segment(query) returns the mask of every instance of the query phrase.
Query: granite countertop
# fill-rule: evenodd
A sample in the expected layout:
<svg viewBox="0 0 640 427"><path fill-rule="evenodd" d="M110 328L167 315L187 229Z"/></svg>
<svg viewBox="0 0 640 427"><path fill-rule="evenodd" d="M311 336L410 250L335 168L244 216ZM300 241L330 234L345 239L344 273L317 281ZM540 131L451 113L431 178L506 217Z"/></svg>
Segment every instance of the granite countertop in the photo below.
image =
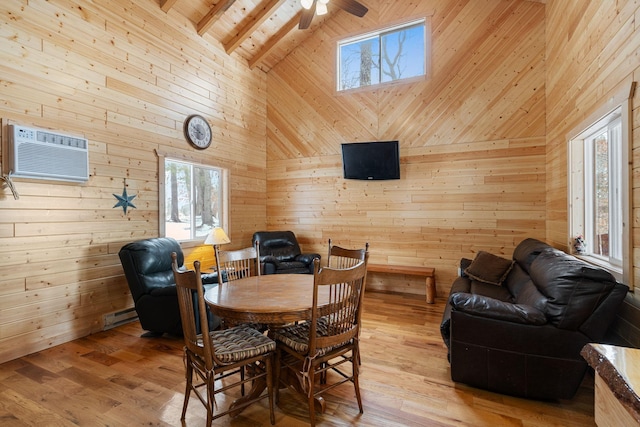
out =
<svg viewBox="0 0 640 427"><path fill-rule="evenodd" d="M590 366L598 373L621 403L636 420L640 423L640 399L638 395L640 391L640 349L630 348L600 344L586 344L580 353Z"/></svg>

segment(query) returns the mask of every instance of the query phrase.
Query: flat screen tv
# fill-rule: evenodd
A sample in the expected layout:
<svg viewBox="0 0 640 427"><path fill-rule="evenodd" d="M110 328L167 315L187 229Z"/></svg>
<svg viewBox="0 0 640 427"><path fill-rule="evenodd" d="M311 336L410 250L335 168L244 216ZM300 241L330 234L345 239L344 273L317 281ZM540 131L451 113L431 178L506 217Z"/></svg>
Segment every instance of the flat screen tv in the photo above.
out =
<svg viewBox="0 0 640 427"><path fill-rule="evenodd" d="M342 148L343 170L345 179L369 180L391 180L400 178L399 155L399 146L398 141L380 141L376 142L348 143L342 143Z"/></svg>

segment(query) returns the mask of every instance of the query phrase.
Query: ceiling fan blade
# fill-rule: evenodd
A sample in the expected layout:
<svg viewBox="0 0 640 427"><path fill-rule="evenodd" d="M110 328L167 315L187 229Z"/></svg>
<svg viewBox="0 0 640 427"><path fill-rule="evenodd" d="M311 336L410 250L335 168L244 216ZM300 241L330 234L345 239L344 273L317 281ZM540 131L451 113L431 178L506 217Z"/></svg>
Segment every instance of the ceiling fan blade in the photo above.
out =
<svg viewBox="0 0 640 427"><path fill-rule="evenodd" d="M315 14L316 8L316 4L317 0L314 0L310 8L308 9L303 8L301 14L298 28L302 30L309 28L310 24Z"/></svg>
<svg viewBox="0 0 640 427"><path fill-rule="evenodd" d="M344 10L358 17L362 17L368 12L368 8L356 0L331 0L330 4L331 3Z"/></svg>

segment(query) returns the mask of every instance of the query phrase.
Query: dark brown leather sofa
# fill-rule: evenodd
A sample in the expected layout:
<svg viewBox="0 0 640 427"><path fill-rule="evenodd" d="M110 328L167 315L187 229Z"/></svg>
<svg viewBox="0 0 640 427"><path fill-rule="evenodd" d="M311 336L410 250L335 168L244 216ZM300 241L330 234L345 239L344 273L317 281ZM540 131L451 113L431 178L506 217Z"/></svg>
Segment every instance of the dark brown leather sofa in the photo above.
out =
<svg viewBox="0 0 640 427"><path fill-rule="evenodd" d="M568 399L574 397L587 369L587 364L580 354L582 347L589 342L602 342L628 289L605 270L593 266L535 239L526 239L515 248L512 262L480 252L474 261L464 260L461 266L463 273L453 283L441 326L441 334L448 348L452 380L476 387L505 394L536 399Z"/></svg>

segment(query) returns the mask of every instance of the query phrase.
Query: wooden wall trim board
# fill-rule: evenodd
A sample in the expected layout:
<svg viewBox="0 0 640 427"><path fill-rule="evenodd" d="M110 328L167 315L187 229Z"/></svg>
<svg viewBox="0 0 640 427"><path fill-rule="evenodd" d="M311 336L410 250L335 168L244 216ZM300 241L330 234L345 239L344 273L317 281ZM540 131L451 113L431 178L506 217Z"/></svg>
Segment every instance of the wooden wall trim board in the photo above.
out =
<svg viewBox="0 0 640 427"><path fill-rule="evenodd" d="M446 295L460 259L485 249L507 257L524 237L544 238L560 248L566 244L566 132L598 104L598 99L622 81L639 79L635 55L640 43L633 19L639 10L633 2L550 2L490 0L484 2L368 0L369 13L360 20L338 12L303 37L288 35L300 45L276 65L267 60L268 73L250 67L240 54L251 48L244 45L228 56L219 37L198 36L195 23L185 18L186 1L161 3L172 6L165 14L157 0L112 0L106 3L81 0L8 0L0 2L0 119L86 135L90 143L90 181L84 185L18 180L19 201L0 191L0 362L101 330L102 315L133 305L116 253L125 242L158 235L158 152L197 157L230 170L230 236L234 247L249 246L252 233L259 229L293 229L304 249L325 253L327 238L342 246L371 245L371 262L435 267L440 295ZM333 74L334 41L342 34L365 32L404 18L430 15L431 75L426 79L336 95ZM398 139L401 145L401 180L372 183L342 179L340 142ZM209 118L215 137L211 149L197 153L183 140L182 123L193 112ZM424 293L423 279L399 276L385 281L371 273L371 289ZM125 177L129 192L136 195L136 210L112 209ZM197 258L213 260L210 246L185 246L188 263ZM638 143L634 131L634 218L638 218ZM209 32L227 32L235 12L229 10ZM639 248L638 237L634 221L634 248ZM634 109L634 130L640 116Z"/></svg>

